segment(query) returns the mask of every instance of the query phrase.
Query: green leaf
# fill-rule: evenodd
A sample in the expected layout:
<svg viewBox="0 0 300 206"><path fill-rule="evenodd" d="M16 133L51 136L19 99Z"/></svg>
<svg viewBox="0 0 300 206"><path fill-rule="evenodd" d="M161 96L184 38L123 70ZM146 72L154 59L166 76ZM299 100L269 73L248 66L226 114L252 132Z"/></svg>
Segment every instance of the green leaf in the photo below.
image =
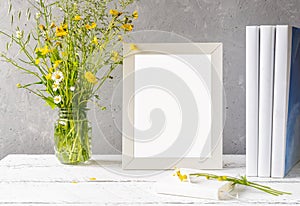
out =
<svg viewBox="0 0 300 206"><path fill-rule="evenodd" d="M12 5L10 0L9 3L8 15L9 14L10 14L12 9Z"/></svg>
<svg viewBox="0 0 300 206"><path fill-rule="evenodd" d="M94 95L96 99L100 100L100 99L99 95L96 94Z"/></svg>
<svg viewBox="0 0 300 206"><path fill-rule="evenodd" d="M21 86L24 88L34 85L44 84L43 83L42 81L38 81L40 82L36 82L28 84Z"/></svg>
<svg viewBox="0 0 300 206"><path fill-rule="evenodd" d="M20 21L21 15L22 14L20 10L18 13L18 18Z"/></svg>
<svg viewBox="0 0 300 206"><path fill-rule="evenodd" d="M46 101L47 105L49 105L53 110L56 106L56 104L54 102L53 97L50 97L50 96L43 99Z"/></svg>

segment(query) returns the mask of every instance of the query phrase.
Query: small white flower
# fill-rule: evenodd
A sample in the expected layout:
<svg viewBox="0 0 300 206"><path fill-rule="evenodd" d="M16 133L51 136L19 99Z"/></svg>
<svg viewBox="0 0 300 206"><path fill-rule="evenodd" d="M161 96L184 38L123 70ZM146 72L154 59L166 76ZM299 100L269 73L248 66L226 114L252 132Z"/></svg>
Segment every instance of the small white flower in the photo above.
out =
<svg viewBox="0 0 300 206"><path fill-rule="evenodd" d="M55 104L59 104L61 101L61 96L59 95L54 97L54 102Z"/></svg>
<svg viewBox="0 0 300 206"><path fill-rule="evenodd" d="M60 120L59 122L60 124L65 126L67 124L66 121Z"/></svg>
<svg viewBox="0 0 300 206"><path fill-rule="evenodd" d="M62 72L60 71L55 71L52 75L52 80L54 80L55 82L59 82L58 83L62 81L64 77Z"/></svg>
<svg viewBox="0 0 300 206"><path fill-rule="evenodd" d="M16 36L19 40L20 39L23 37L23 32L21 31L16 31Z"/></svg>
<svg viewBox="0 0 300 206"><path fill-rule="evenodd" d="M39 19L41 17L41 13L36 13L35 17L37 18L35 19Z"/></svg>
<svg viewBox="0 0 300 206"><path fill-rule="evenodd" d="M57 91L60 87L59 88L59 84L60 83L56 82L52 85L53 91Z"/></svg>
<svg viewBox="0 0 300 206"><path fill-rule="evenodd" d="M75 87L73 86L71 86L70 89L72 92L75 91Z"/></svg>

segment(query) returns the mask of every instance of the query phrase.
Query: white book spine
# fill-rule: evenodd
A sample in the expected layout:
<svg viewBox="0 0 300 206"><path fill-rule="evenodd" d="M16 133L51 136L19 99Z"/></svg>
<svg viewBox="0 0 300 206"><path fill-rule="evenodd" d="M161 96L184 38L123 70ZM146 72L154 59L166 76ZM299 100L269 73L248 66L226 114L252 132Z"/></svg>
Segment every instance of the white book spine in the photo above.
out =
<svg viewBox="0 0 300 206"><path fill-rule="evenodd" d="M292 28L287 25L276 25L275 61L274 82L274 92L273 115L273 120L272 153L271 176L274 177L284 177L285 169L286 134L288 103L289 78L290 70L290 62L291 40L291 34L290 29Z"/></svg>
<svg viewBox="0 0 300 206"><path fill-rule="evenodd" d="M259 140L258 163L258 177L271 177L271 154L272 132L273 94L273 84L274 64L275 30L275 26L260 26L260 66L259 97Z"/></svg>
<svg viewBox="0 0 300 206"><path fill-rule="evenodd" d="M257 169L258 163L258 112L259 78L259 26L247 26L246 29L246 176L257 176L258 168Z"/></svg>

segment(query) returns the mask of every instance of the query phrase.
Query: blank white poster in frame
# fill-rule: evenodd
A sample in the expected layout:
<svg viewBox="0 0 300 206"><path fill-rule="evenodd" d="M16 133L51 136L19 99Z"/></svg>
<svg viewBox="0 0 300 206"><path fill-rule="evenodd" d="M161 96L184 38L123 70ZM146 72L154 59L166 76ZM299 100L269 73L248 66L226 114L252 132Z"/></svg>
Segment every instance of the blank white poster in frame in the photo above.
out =
<svg viewBox="0 0 300 206"><path fill-rule="evenodd" d="M122 107L123 111L122 124L122 169L172 169L176 167L186 167L200 169L222 169L223 107L222 58L222 43L158 43L150 44L138 43L133 45L124 43L123 48L124 53L123 70L123 98Z"/></svg>

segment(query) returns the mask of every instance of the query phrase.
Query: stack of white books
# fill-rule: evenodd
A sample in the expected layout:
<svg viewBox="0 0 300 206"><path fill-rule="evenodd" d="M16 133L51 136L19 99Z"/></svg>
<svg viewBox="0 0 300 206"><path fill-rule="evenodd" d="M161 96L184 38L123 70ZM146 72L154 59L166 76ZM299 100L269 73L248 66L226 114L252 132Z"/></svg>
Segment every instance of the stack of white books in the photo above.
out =
<svg viewBox="0 0 300 206"><path fill-rule="evenodd" d="M263 26L247 26L246 29L246 172L247 176L270 177L284 177L300 159L300 28L293 27L288 25L265 25Z"/></svg>

